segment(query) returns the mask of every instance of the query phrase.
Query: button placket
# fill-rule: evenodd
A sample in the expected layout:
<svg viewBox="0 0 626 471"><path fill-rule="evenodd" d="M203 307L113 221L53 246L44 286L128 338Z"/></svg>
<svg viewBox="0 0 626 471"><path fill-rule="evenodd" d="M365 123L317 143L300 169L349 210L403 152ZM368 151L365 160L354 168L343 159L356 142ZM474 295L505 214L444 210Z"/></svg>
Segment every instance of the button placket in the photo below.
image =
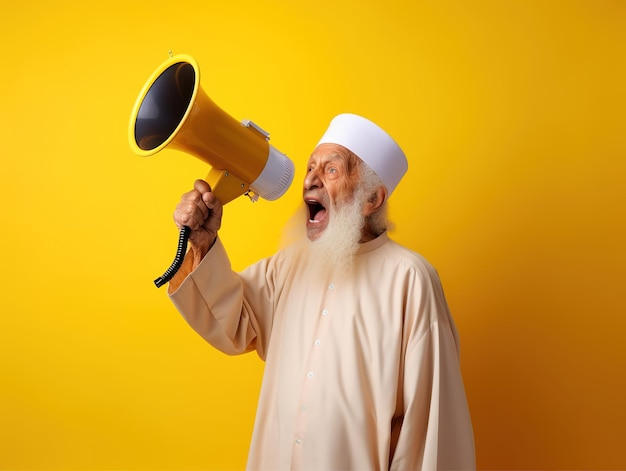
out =
<svg viewBox="0 0 626 471"><path fill-rule="evenodd" d="M307 428L308 421L315 417L315 408L310 406L315 405L315 391L323 382L324 375L322 370L325 339L332 319L333 298L335 297L337 285L330 282L322 293L320 316L313 329L310 333L309 355L304 371L304 376L296 413L296 420L294 432L294 463L299 461L303 449Z"/></svg>

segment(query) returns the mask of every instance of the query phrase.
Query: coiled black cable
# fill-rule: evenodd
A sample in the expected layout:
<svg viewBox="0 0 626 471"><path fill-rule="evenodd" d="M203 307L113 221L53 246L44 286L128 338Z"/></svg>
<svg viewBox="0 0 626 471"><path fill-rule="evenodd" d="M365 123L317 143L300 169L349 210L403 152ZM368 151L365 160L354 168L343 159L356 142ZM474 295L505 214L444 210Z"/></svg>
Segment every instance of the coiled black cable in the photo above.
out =
<svg viewBox="0 0 626 471"><path fill-rule="evenodd" d="M189 237L192 230L187 226L183 226L180 230L177 251L173 262L161 277L157 278L154 282L157 288L159 288L168 282L176 273L182 265L186 251Z"/></svg>

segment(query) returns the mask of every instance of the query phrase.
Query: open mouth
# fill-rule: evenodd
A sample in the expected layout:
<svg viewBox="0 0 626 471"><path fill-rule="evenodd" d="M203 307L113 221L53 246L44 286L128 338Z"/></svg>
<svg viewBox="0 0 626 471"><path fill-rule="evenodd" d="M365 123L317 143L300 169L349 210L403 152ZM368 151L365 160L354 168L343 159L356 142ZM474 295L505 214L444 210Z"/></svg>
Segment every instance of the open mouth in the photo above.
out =
<svg viewBox="0 0 626 471"><path fill-rule="evenodd" d="M326 209L319 201L311 199L306 201L309 213L309 221L313 223L319 222L324 219L326 213Z"/></svg>

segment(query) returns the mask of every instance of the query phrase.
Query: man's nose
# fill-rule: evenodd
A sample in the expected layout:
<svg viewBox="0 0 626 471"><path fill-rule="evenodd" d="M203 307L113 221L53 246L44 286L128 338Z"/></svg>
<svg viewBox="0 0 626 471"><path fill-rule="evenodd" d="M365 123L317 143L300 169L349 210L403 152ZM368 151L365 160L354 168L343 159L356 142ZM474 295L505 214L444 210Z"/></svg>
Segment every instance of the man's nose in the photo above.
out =
<svg viewBox="0 0 626 471"><path fill-rule="evenodd" d="M316 169L313 169L308 171L304 179L304 189L309 190L319 188L323 186L323 184L320 178L319 173Z"/></svg>

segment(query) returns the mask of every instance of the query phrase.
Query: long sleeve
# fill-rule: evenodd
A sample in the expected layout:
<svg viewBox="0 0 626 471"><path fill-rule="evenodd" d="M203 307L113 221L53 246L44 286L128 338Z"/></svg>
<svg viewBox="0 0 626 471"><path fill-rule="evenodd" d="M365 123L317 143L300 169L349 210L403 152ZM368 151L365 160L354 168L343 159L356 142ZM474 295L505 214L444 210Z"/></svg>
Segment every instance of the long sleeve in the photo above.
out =
<svg viewBox="0 0 626 471"><path fill-rule="evenodd" d="M421 470L475 470L475 454L473 430L460 369L458 334L448 310L438 277L434 269L428 266L429 276L422 279L419 297L419 302L413 301L417 306L417 317L429 320L428 325L415 328L409 337L399 386L403 415L396 419L392 433L395 443L395 450L389 469L396 471Z"/></svg>
<svg viewBox="0 0 626 471"><path fill-rule="evenodd" d="M405 413L398 432L398 441L390 468L397 471L418 470L475 470L475 458L473 432L462 381L458 366L458 358L452 333L449 325L434 323L408 353L404 370L404 381L403 390Z"/></svg>
<svg viewBox="0 0 626 471"><path fill-rule="evenodd" d="M187 277L174 293L170 293L171 300L191 327L214 347L229 355L244 353L256 348L261 358L265 358L265 347L271 324L271 309L268 302L261 301L271 299L271 295L266 292L272 288L264 278L263 262L249 272L248 277L252 279L257 276L262 277L259 281L249 285L259 287L261 294L250 293L244 286L244 281L240 275L232 271L229 259L219 238L199 265ZM254 300L254 309L245 295Z"/></svg>

